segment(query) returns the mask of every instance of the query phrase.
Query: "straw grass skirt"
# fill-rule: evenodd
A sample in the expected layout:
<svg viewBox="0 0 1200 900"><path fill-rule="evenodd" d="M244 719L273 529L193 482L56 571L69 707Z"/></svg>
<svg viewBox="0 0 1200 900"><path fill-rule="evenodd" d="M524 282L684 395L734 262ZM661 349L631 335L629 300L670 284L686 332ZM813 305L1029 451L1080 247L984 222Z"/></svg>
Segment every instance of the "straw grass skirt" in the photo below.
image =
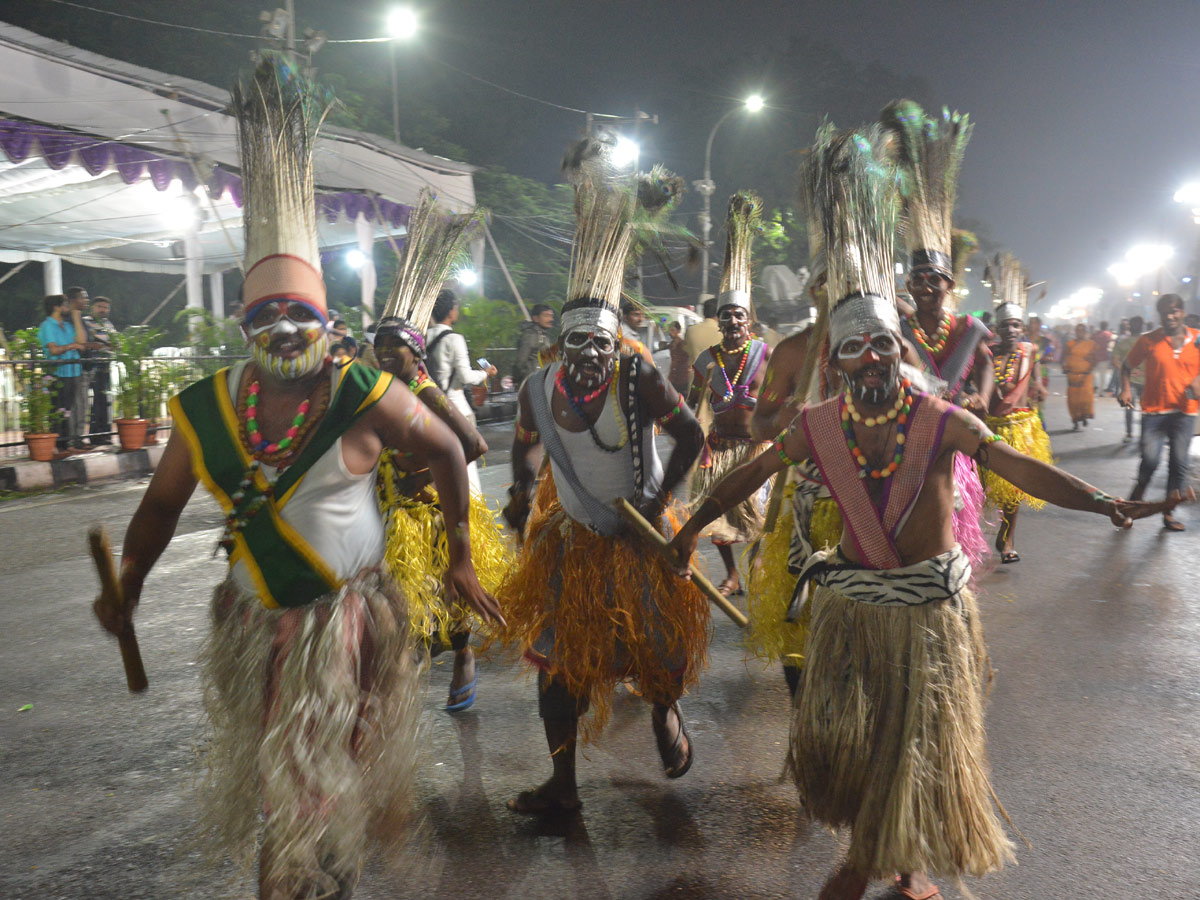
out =
<svg viewBox="0 0 1200 900"><path fill-rule="evenodd" d="M738 439L727 439L710 432L707 445L710 454L703 454L700 461L693 470L689 483L689 514L694 514L707 498L713 487L729 472L758 455L768 444ZM704 530L703 534L718 544L749 543L758 539L763 527L771 481L769 481L746 500L727 510Z"/></svg>
<svg viewBox="0 0 1200 900"><path fill-rule="evenodd" d="M1017 451L1048 464L1054 464L1050 441L1037 411L1032 409L1020 409L1007 416L999 417L988 416L986 423L991 430ZM1034 509L1039 509L1045 506L1043 501L1028 494L986 468L981 467L980 471L988 503L997 509L1010 509L1022 504Z"/></svg>
<svg viewBox="0 0 1200 900"><path fill-rule="evenodd" d="M793 714L788 768L810 815L830 826L852 828L847 865L870 878L889 878L896 872L928 871L954 876L980 876L1013 858L1012 847L998 819L988 778L983 712L988 663L975 601L968 589L953 598L917 606L887 606L850 599L818 586L811 601L812 615L805 674Z"/></svg>
<svg viewBox="0 0 1200 900"><path fill-rule="evenodd" d="M228 579L216 589L211 608L212 629L202 649L202 672L209 739L204 756L208 771L201 787L201 830L214 857L229 854L248 869L252 865L262 817L263 854L281 896L332 896L338 885L354 883L370 842L397 856L413 833L414 784L421 692L405 604L393 583L376 571L366 569L336 592L303 607L269 609Z"/></svg>

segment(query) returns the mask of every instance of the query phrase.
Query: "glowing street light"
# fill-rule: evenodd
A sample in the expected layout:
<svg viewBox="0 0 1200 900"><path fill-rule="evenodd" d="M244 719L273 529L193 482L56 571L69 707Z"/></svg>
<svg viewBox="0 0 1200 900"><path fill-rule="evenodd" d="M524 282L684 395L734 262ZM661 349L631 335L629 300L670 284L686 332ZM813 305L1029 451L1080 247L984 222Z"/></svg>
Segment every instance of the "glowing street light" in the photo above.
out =
<svg viewBox="0 0 1200 900"><path fill-rule="evenodd" d="M1143 276L1160 268L1174 256L1174 249L1168 245L1158 244L1139 244L1130 248L1121 260L1108 267L1108 272L1120 286L1127 287L1134 285Z"/></svg>
<svg viewBox="0 0 1200 900"><path fill-rule="evenodd" d="M388 14L386 20L386 28L388 36L394 40L403 41L411 40L418 33L420 25L418 16L414 8L403 6L392 9Z"/></svg>
<svg viewBox="0 0 1200 900"><path fill-rule="evenodd" d="M454 277L458 284L463 288L469 289L476 286L479 280L478 274L473 269L465 268L457 271Z"/></svg>
<svg viewBox="0 0 1200 900"><path fill-rule="evenodd" d="M740 106L733 107L720 117L711 130L706 143L704 178L692 184L702 196L704 204L700 218L702 245L701 293L705 295L708 291L709 277L709 240L712 222L711 217L711 197L716 188L711 176L711 154L713 142L720 126L734 113L744 111L752 114L761 111L766 103L760 94L751 94Z"/></svg>
<svg viewBox="0 0 1200 900"><path fill-rule="evenodd" d="M621 169L636 167L640 152L639 144L626 137L620 136L617 140L611 156L613 165Z"/></svg>
<svg viewBox="0 0 1200 900"><path fill-rule="evenodd" d="M362 269L366 262L366 256L359 248L352 248L346 252L344 258L347 265L352 269L356 271Z"/></svg>

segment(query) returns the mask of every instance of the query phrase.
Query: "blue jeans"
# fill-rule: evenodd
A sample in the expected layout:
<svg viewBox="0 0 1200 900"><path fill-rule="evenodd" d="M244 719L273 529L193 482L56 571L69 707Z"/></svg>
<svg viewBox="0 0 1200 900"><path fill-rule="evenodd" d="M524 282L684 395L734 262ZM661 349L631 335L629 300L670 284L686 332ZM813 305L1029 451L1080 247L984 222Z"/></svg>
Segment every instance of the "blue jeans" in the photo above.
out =
<svg viewBox="0 0 1200 900"><path fill-rule="evenodd" d="M1142 496L1160 461L1164 441L1169 445L1167 493L1183 489L1188 471L1188 456L1190 443L1194 433L1195 416L1178 412L1143 414L1141 420L1140 452L1141 456L1136 491L1136 496Z"/></svg>

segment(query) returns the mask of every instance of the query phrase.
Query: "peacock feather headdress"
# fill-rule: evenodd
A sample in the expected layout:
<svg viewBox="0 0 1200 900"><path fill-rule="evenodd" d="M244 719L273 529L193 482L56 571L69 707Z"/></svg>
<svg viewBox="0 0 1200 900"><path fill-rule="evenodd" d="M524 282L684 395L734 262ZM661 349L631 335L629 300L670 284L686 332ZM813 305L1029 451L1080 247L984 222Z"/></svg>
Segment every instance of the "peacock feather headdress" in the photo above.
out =
<svg viewBox="0 0 1200 900"><path fill-rule="evenodd" d="M880 123L887 133L890 152L898 170L904 205L902 229L912 268L931 267L951 277L953 272L952 247L952 219L956 198L958 177L966 147L973 127L967 115L943 109L940 116L928 116L919 105L910 100L898 100L888 105L881 113Z"/></svg>
<svg viewBox="0 0 1200 900"><path fill-rule="evenodd" d="M757 194L749 191L739 191L730 197L726 222L726 242L723 272L718 298L718 312L725 307L733 305L751 312L752 266L752 249L755 236L762 231L763 202Z"/></svg>
<svg viewBox="0 0 1200 900"><path fill-rule="evenodd" d="M990 284L995 310L996 324L1011 319L1017 319L1024 322L1027 305L1028 291L1027 274L1022 264L1009 252L997 253L985 269L984 280Z"/></svg>
<svg viewBox="0 0 1200 900"><path fill-rule="evenodd" d="M250 77L234 86L230 105L238 126L238 143L243 184L243 214L245 238L243 303L247 322L261 304L284 298L308 303L325 321L327 309L318 248L313 165L313 152L318 132L334 100L331 92L317 85L281 54L266 52Z"/></svg>
<svg viewBox="0 0 1200 900"><path fill-rule="evenodd" d="M617 335L619 328L619 308L627 264L633 244L632 222L638 201L638 184L632 168L614 163L616 136L608 132L579 141L568 150L562 167L575 192L576 227L572 246L566 301L561 315L561 330L563 334L577 328L600 328Z"/></svg>

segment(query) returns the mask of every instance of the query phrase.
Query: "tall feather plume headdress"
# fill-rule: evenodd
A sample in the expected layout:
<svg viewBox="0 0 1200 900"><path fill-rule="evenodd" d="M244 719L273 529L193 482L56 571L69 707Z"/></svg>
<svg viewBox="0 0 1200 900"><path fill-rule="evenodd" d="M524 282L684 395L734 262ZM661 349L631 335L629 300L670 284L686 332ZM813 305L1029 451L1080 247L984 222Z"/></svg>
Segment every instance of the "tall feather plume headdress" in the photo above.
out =
<svg viewBox="0 0 1200 900"><path fill-rule="evenodd" d="M727 306L737 306L752 314L751 292L753 280L752 265L752 249L755 236L762 231L763 202L757 194L749 191L739 191L730 197L726 222L726 244L723 271L717 305L718 313Z"/></svg>
<svg viewBox="0 0 1200 900"><path fill-rule="evenodd" d="M466 255L465 247L473 229L481 219L482 213L476 209L465 215L447 215L440 210L431 192L424 190L409 219L404 247L401 251L396 274L386 299L380 325L380 332L394 332L420 356L425 356L424 334L438 294L452 270Z"/></svg>
<svg viewBox="0 0 1200 900"><path fill-rule="evenodd" d="M958 177L966 147L973 127L967 115L943 109L939 117L927 116L920 106L911 100L898 100L888 105L881 113L880 124L887 131L892 154L900 176L900 187L904 202L904 215L902 229L912 268L933 268L949 277L953 277L952 240L952 219L956 198Z"/></svg>
<svg viewBox="0 0 1200 900"><path fill-rule="evenodd" d="M574 189L576 223L568 278L567 297L561 316L561 334L582 328L606 330L615 337L619 330L619 311L627 264L633 245L632 222L638 202L638 185L632 168L614 163L615 135L604 133L598 136L585 138L572 146L564 158L563 169Z"/></svg>
<svg viewBox="0 0 1200 900"><path fill-rule="evenodd" d="M333 102L332 93L316 85L280 54L266 52L251 76L233 88L230 103L238 124L238 143L243 183L243 213L245 237L245 277L243 291L245 319L248 323L259 306L274 300L288 299L307 303L324 323L327 319L325 287L320 270L313 167L313 151L319 129Z"/></svg>
<svg viewBox="0 0 1200 900"><path fill-rule="evenodd" d="M1027 274L1022 264L1009 252L997 253L985 270L984 277L990 284L995 310L995 319L997 324L1010 319L1016 319L1024 323L1028 296Z"/></svg>
<svg viewBox="0 0 1200 900"><path fill-rule="evenodd" d="M678 289L678 282L671 270L671 249L666 241L672 238L687 245L690 251L696 240L685 227L668 221L670 214L686 190L686 180L657 163L650 171L638 173L636 181L636 202L631 218L630 226L632 234L626 265L627 270L643 263L645 258L658 265L674 289ZM645 309L647 305L643 297L639 296L642 287L639 283L636 292L626 289L622 295L624 301Z"/></svg>
<svg viewBox="0 0 1200 900"><path fill-rule="evenodd" d="M850 335L883 331L899 333L893 262L896 209L895 174L882 152L882 134L878 126L839 132L829 125L821 127L801 177L801 196L807 208L814 211L826 260L827 286L824 307L817 315L827 320L831 354Z"/></svg>

